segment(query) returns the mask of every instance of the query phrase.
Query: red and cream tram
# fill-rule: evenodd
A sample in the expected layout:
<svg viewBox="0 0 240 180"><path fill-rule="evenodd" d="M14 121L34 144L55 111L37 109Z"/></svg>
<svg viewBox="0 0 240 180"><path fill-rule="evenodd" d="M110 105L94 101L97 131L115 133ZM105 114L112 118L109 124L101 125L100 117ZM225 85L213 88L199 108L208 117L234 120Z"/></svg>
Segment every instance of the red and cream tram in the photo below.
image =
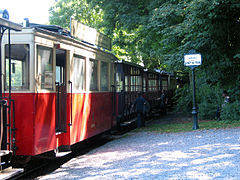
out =
<svg viewBox="0 0 240 180"><path fill-rule="evenodd" d="M159 108L159 99L162 89L168 89L170 76L155 71L145 70L144 67L131 63L123 61L118 61L114 55L88 41L75 39L71 36L69 32L58 26L50 25L42 25L26 23L27 26L18 32L11 31L11 46L8 41L9 34L6 32L3 37L1 47L1 69L2 73L0 93L1 119L5 119L5 132L8 131L8 135L4 136L4 142L9 145L4 147L13 151L14 155L27 156L34 156L48 152L56 152L70 150L71 145L87 139L101 133L108 131L123 121L128 120L134 116L134 111L131 110L131 104L137 96L137 92L142 91L145 97L149 102L152 108ZM100 35L97 44L103 43L105 47L109 47L109 39L104 40L104 35ZM86 34L91 42L92 34L90 36ZM1 115L5 113L8 112L8 115Z"/></svg>
<svg viewBox="0 0 240 180"><path fill-rule="evenodd" d="M114 66L115 56L87 43L75 39L70 36L61 28L57 26L47 26L30 24L30 26L25 28L20 32L11 32L11 69L12 71L11 96L15 103L15 127L16 127L14 144L15 154L20 155L32 156L57 149L60 147L66 147L65 149L71 145L108 130L112 128L116 123L113 117L113 94L110 86L114 84ZM8 91L9 85L8 80L9 76L8 73L9 49L6 38L3 38L2 49L2 61L3 66L2 70L4 78L3 89L6 96L8 95Z"/></svg>

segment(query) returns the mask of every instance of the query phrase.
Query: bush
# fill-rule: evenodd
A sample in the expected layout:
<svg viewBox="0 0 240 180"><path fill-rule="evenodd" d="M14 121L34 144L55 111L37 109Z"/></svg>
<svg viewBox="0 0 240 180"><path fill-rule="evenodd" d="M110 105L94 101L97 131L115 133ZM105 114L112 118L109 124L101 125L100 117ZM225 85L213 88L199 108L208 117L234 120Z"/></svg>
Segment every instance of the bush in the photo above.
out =
<svg viewBox="0 0 240 180"><path fill-rule="evenodd" d="M183 112L186 113L190 112L190 111L192 107L192 95L191 90L188 84L187 84L182 88L180 88L175 91L174 101L176 102L175 111L179 112Z"/></svg>
<svg viewBox="0 0 240 180"><path fill-rule="evenodd" d="M231 102L228 104L227 104L222 108L221 113L221 120L228 122L229 121L239 121L240 119L240 101L236 100L237 101Z"/></svg>
<svg viewBox="0 0 240 180"><path fill-rule="evenodd" d="M205 83L197 83L196 88L196 98L198 110L198 115L200 119L214 119L216 113L217 107L222 105L221 104L223 103L222 92L218 85L214 86L210 86L209 84ZM187 112L191 113L192 109L192 89L193 88L188 85L186 85L182 88L177 90L175 98L176 102L176 108L175 106L176 111Z"/></svg>
<svg viewBox="0 0 240 180"><path fill-rule="evenodd" d="M223 102L222 96L222 92L219 86L210 86L210 85L205 83L200 86L202 87L198 89L197 93L199 112L199 118L202 119L214 119L216 114L217 107L220 107Z"/></svg>

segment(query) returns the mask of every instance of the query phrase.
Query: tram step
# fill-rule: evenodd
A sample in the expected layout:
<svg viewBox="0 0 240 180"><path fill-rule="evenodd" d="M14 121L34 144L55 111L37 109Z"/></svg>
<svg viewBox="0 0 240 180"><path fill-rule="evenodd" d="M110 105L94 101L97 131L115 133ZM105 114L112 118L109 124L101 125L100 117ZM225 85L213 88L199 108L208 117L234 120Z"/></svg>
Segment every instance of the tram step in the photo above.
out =
<svg viewBox="0 0 240 180"><path fill-rule="evenodd" d="M10 151L8 150L0 150L0 157L10 154Z"/></svg>
<svg viewBox="0 0 240 180"><path fill-rule="evenodd" d="M137 121L137 118L133 118L135 119L131 119L127 121L120 123L121 128L122 127L127 126Z"/></svg>
<svg viewBox="0 0 240 180"><path fill-rule="evenodd" d="M10 167L8 168L7 168L1 171L0 174L0 179L3 180L9 179L23 172L24 170L20 168L14 168Z"/></svg>
<svg viewBox="0 0 240 180"><path fill-rule="evenodd" d="M67 155L73 152L71 151L66 151L64 152L57 152L56 154L56 158L62 157Z"/></svg>

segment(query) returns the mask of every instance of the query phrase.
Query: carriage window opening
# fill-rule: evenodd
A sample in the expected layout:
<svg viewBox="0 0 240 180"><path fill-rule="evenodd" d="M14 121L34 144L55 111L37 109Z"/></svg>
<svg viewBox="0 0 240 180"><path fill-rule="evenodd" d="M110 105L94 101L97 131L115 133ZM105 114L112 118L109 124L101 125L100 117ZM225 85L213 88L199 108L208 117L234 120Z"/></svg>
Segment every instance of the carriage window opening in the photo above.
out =
<svg viewBox="0 0 240 180"><path fill-rule="evenodd" d="M116 90L117 92L121 92L122 89L123 91L123 83L121 79L121 73L116 73Z"/></svg>
<svg viewBox="0 0 240 180"><path fill-rule="evenodd" d="M156 91L157 89L157 81L155 80L149 80L149 91Z"/></svg>
<svg viewBox="0 0 240 180"><path fill-rule="evenodd" d="M37 46L37 51L38 69L38 75L40 76L41 88L42 89L47 89L52 90L53 88L53 64L52 55L53 53L51 48L49 48L41 46Z"/></svg>
<svg viewBox="0 0 240 180"><path fill-rule="evenodd" d="M109 70L108 66L109 64L105 62L101 62L101 80L100 78L101 90L104 91L108 91L109 89Z"/></svg>
<svg viewBox="0 0 240 180"><path fill-rule="evenodd" d="M56 82L63 83L64 83L64 78L63 76L64 72L64 67L58 66L56 66Z"/></svg>
<svg viewBox="0 0 240 180"><path fill-rule="evenodd" d="M73 88L74 90L78 90L83 91L85 88L85 58L81 56L77 55L74 55L73 60L73 69L72 76Z"/></svg>
<svg viewBox="0 0 240 180"><path fill-rule="evenodd" d="M98 91L98 78L97 73L98 75L98 66L97 68L98 62L95 60L91 59L89 62L90 72L89 70L90 84L90 91Z"/></svg>
<svg viewBox="0 0 240 180"><path fill-rule="evenodd" d="M125 76L125 91L129 91L129 85L128 80L128 76Z"/></svg>
<svg viewBox="0 0 240 180"><path fill-rule="evenodd" d="M146 92L147 87L146 78L144 75L143 80L143 92Z"/></svg>
<svg viewBox="0 0 240 180"><path fill-rule="evenodd" d="M168 84L167 79L163 79L162 82L162 88L163 90L167 90L168 88Z"/></svg>
<svg viewBox="0 0 240 180"><path fill-rule="evenodd" d="M19 44L12 44L11 47L11 73L11 84L12 90L24 90L29 89L29 45ZM6 83L5 90L7 90L9 86L9 45L5 45L5 72L6 76L5 83Z"/></svg>
<svg viewBox="0 0 240 180"><path fill-rule="evenodd" d="M135 76L131 76L130 80L132 81L130 82L131 84L130 83L131 91L136 91L135 88L136 81L136 77Z"/></svg>
<svg viewBox="0 0 240 180"><path fill-rule="evenodd" d="M115 77L114 76L114 65L112 62L110 65L110 81L111 85L114 85L115 78L114 80Z"/></svg>
<svg viewBox="0 0 240 180"><path fill-rule="evenodd" d="M65 71L66 67L65 69L66 65L66 51L61 49L56 49L56 82L58 82L62 85L65 85L65 75L66 73Z"/></svg>
<svg viewBox="0 0 240 180"><path fill-rule="evenodd" d="M131 76L131 91L142 91L142 81L141 76Z"/></svg>

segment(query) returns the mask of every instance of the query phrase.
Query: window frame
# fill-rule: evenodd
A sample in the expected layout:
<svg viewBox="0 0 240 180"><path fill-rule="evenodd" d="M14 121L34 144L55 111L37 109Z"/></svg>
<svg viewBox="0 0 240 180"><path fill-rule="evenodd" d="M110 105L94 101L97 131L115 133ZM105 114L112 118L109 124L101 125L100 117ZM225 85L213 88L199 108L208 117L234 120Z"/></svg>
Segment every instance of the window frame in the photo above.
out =
<svg viewBox="0 0 240 180"><path fill-rule="evenodd" d="M76 92L85 92L87 87L87 81L86 77L87 73L87 67L86 69L87 63L87 61L85 56L80 55L76 53L73 53L72 59L73 67L76 60L75 58L78 58L78 60L83 60L84 63L83 68L84 72L83 73L83 78L82 78L84 82L83 83L83 88L81 89L78 88L78 89L75 88L74 83L75 78L74 77L74 72L76 71L71 70L71 80L73 84L73 91Z"/></svg>
<svg viewBox="0 0 240 180"><path fill-rule="evenodd" d="M22 82L25 81L25 85L19 86L17 86L13 87L13 83L11 81L11 90L14 91L29 91L30 89L30 61L31 55L30 57L31 49L31 45L28 43L13 43L15 44L10 44L12 46L19 45L28 46L27 57L28 57L27 60L28 61L25 66L27 66L24 68L23 66L22 69L26 69L25 74L27 75L23 75L23 73L22 74ZM7 57L8 53L7 52L7 47L10 45L8 44L5 44L4 47L4 68L3 72L5 73L4 80L4 91L8 91L9 89L9 85L7 85L9 81L7 78L9 76L9 72L7 72ZM12 54L11 56L11 63L14 60ZM11 47L11 53L13 53L13 49ZM24 78L23 76L24 76L26 77ZM20 61L22 60L17 60ZM9 58L8 59L9 61Z"/></svg>
<svg viewBox="0 0 240 180"><path fill-rule="evenodd" d="M37 88L42 91L55 91L56 89L55 87L56 73L55 63L56 64L54 49L55 48L41 44L36 44L35 49L36 47L36 56L35 56L36 61L36 65L37 69L36 67L37 81L38 81L37 84L38 84ZM38 58L39 47L43 47L43 48L51 50L52 56L50 56L52 60L52 74L51 72L52 80L52 88L42 88L42 77L41 79L42 73L42 69L41 70L41 72L39 72L39 68L40 68L39 66L41 66L41 69L42 67L42 62L41 60L41 65ZM49 74L50 76L50 73Z"/></svg>
<svg viewBox="0 0 240 180"><path fill-rule="evenodd" d="M110 87L110 72L111 74L110 69L110 63L105 61L100 61L100 91L109 91ZM107 81L107 85L106 89L103 89L102 85L102 81L104 78L102 74L103 70L102 72L102 64L105 63L106 63L107 73L106 79L107 77L106 83Z"/></svg>

